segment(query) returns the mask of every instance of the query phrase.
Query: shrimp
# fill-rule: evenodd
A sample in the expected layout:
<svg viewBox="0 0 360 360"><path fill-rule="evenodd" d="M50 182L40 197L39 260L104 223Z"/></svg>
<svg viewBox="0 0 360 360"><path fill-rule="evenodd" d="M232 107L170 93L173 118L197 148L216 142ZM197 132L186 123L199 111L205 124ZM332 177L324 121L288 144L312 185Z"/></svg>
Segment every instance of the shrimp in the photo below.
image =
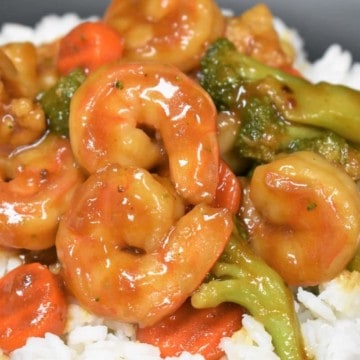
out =
<svg viewBox="0 0 360 360"><path fill-rule="evenodd" d="M34 98L39 92L52 85L56 80L55 68L51 57L55 58L56 45L43 45L38 47L29 42L10 42L0 47L0 77L12 97L25 97Z"/></svg>
<svg viewBox="0 0 360 360"><path fill-rule="evenodd" d="M230 212L223 208L214 208L204 204L197 205L184 215L184 203L168 179L153 175L144 169L133 167L123 167L118 164L110 164L89 176L77 192L72 207L63 215L56 238L57 255L62 267L61 273L68 288L81 305L98 315L143 326L149 326L175 311L190 295L202 281L223 250L230 236L233 224Z"/></svg>
<svg viewBox="0 0 360 360"><path fill-rule="evenodd" d="M60 216L69 206L74 192L78 185L84 180L84 176L76 164L72 155L69 140L49 135L36 144L18 149L7 156L0 157L0 245L12 248L35 250L50 248L55 242L55 236Z"/></svg>
<svg viewBox="0 0 360 360"><path fill-rule="evenodd" d="M255 170L246 194L247 201L243 205L242 215L249 231L253 247L285 280L289 285L315 285L332 279L342 271L353 256L359 243L360 225L360 197L358 189L352 179L342 170L334 166L319 155L304 151L281 157L269 164L258 166Z"/></svg>
<svg viewBox="0 0 360 360"><path fill-rule="evenodd" d="M105 12L103 20L120 32L125 39L125 46L123 58L132 61L140 61L149 60L161 63L171 63L183 71L189 71L198 65L206 46L224 33L224 18L217 4L212 0L169 0L165 1L153 0L113 0Z"/></svg>
<svg viewBox="0 0 360 360"><path fill-rule="evenodd" d="M54 57L56 46L48 44L37 47L33 44L29 42L9 43L0 47L0 147L2 152L11 151L20 146L27 145L39 140L44 135L47 126L44 112L35 97L43 90L49 87L55 82L57 75L53 74L54 70L54 66L50 56Z"/></svg>
<svg viewBox="0 0 360 360"><path fill-rule="evenodd" d="M0 150L4 152L11 151L18 147L32 143L40 139L44 134L46 130L46 120L44 112L39 104L26 97L12 99L7 103L0 103Z"/></svg>
<svg viewBox="0 0 360 360"><path fill-rule="evenodd" d="M202 202L211 203L214 199L218 182L219 156L216 119L216 109L209 95L196 83L173 66L150 63L142 64L133 64L113 63L98 69L91 74L74 94L70 109L69 126L71 145L78 163L90 173L110 163L118 163L124 166L133 166L150 169L164 162L164 151L168 158L170 177L181 195L193 205ZM163 143L164 147L160 145L159 136Z"/></svg>
<svg viewBox="0 0 360 360"><path fill-rule="evenodd" d="M295 57L294 54L295 52L289 44L282 42L274 26L274 18L268 6L263 2L252 7L237 17L230 17L226 19L225 37L234 43L238 51L254 58L261 62L273 67L286 68L291 66Z"/></svg>

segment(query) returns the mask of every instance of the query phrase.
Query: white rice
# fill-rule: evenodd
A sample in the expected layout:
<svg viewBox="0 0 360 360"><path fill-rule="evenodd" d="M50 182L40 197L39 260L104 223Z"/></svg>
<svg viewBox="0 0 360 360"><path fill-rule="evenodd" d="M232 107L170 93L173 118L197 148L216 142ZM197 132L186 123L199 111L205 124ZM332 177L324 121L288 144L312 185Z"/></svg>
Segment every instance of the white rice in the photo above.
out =
<svg viewBox="0 0 360 360"><path fill-rule="evenodd" d="M360 63L354 63L351 53L347 50L342 48L340 44L333 44L327 48L322 57L316 60L312 63L308 62L305 45L302 38L296 30L288 27L281 19L275 18L274 24L276 29L281 36L285 40L294 45L297 56L294 66L301 71L305 78L315 83L322 81L326 81L333 84L341 84L360 90Z"/></svg>
<svg viewBox="0 0 360 360"><path fill-rule="evenodd" d="M360 274L356 272L351 273L344 271L339 277L321 286L318 297L299 287L295 304L308 354L319 360L347 360L360 359ZM43 338L30 338L24 347L14 351L9 358L13 360L57 360L88 360L92 359L157 360L161 359L159 349L151 345L135 342L135 330L133 326L103 319L89 313L72 301L69 307L66 335L61 338L49 333ZM293 43L298 55L296 65L308 79L317 82L322 80L334 83L340 83L360 90L360 64L353 64L351 54L336 44L330 46L323 56L312 64L307 60L302 38L296 31L287 27L280 19L275 19L275 25L281 36ZM244 315L242 328L230 338L223 338L220 344L229 360L272 360L279 359L275 353L270 336L261 324L249 315ZM46 42L64 34L82 20L75 14L68 14L63 16L51 15L44 18L33 28L15 24L4 24L0 32L0 45L12 41L32 41L38 44ZM0 251L0 277L20 264L20 260L10 251ZM165 359L202 360L203 356L184 353L179 357ZM6 359L0 349L0 359Z"/></svg>
<svg viewBox="0 0 360 360"><path fill-rule="evenodd" d="M8 272L20 265L21 265L21 261L15 254L15 252L10 250L0 249L0 278Z"/></svg>
<svg viewBox="0 0 360 360"><path fill-rule="evenodd" d="M11 42L27 41L32 42L37 45L50 42L56 38L65 34L69 31L81 21L86 19L80 19L78 15L73 13L69 13L62 16L56 15L48 15L40 20L34 27L27 26L15 23L6 23L2 25L0 32L0 45L2 45ZM94 20L98 18L94 16L85 20Z"/></svg>

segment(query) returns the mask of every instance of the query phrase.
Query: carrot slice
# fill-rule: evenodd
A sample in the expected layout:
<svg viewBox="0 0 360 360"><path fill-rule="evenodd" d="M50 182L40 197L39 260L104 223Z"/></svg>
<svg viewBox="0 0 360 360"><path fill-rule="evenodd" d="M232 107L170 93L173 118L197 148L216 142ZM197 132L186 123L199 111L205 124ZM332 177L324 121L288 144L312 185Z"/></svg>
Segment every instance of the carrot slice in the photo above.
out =
<svg viewBox="0 0 360 360"><path fill-rule="evenodd" d="M295 68L296 67L290 66L284 66L286 67L281 67L280 69L285 72L289 74L297 77L301 77L302 78L303 76L300 71Z"/></svg>
<svg viewBox="0 0 360 360"><path fill-rule="evenodd" d="M236 331L240 329L243 312L242 308L236 304L230 303L223 303L214 308L198 309L193 308L189 300L183 304L183 305L177 312L152 326L144 328L137 328L137 339L142 342L148 343L159 347L163 357L170 356L178 356L184 351L194 354L201 354L208 360L216 360L225 354L219 347L220 340L224 337L230 336Z"/></svg>
<svg viewBox="0 0 360 360"><path fill-rule="evenodd" d="M80 24L73 29L61 39L59 47L59 53L57 61L57 67L60 74L65 75L77 68L83 68L85 72L89 72L102 65L121 58L124 46L124 41L122 36L114 29L100 21L92 22L88 21Z"/></svg>
<svg viewBox="0 0 360 360"><path fill-rule="evenodd" d="M221 159L219 163L219 183L217 187L214 204L213 205L217 207L223 207L229 209L234 215L238 212L240 206L241 194L241 188L240 183L236 176L232 171L225 161Z"/></svg>
<svg viewBox="0 0 360 360"><path fill-rule="evenodd" d="M5 353L9 353L17 348L25 345L27 339L33 336L40 337L44 336L46 332L50 332L59 335L63 333L65 327L67 307L64 293L56 276L50 272L47 267L39 263L32 263L19 266L0 279L0 347Z"/></svg>

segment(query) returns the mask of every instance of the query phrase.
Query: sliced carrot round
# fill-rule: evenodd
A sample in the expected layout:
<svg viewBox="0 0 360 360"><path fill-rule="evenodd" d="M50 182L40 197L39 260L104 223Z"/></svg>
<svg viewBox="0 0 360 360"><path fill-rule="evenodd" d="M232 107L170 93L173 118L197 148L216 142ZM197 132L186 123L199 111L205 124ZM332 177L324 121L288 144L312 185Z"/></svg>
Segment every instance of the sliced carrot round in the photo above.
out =
<svg viewBox="0 0 360 360"><path fill-rule="evenodd" d="M137 329L137 340L154 345L160 348L162 357L173 356L179 356L182 352L186 351L192 354L200 354L204 356L206 360L219 360L225 353L219 348L220 340L224 337L228 337L241 328L243 309L236 304L230 303L223 303L214 308L197 309L193 308L189 300L182 306L175 313L152 326Z"/></svg>
<svg viewBox="0 0 360 360"><path fill-rule="evenodd" d="M107 63L121 58L123 52L124 44L122 36L114 29L100 21L91 22L91 20L78 25L62 38L59 47L59 53L57 61L57 67L60 74L65 75L76 68L80 68L88 72L93 70L98 67Z"/></svg>
<svg viewBox="0 0 360 360"><path fill-rule="evenodd" d="M65 296L60 283L55 275L45 266L39 263L32 263L19 266L0 279L0 347L5 353L9 353L14 350L24 345L29 337L43 337L47 331L59 335L63 333L65 327L67 307Z"/></svg>

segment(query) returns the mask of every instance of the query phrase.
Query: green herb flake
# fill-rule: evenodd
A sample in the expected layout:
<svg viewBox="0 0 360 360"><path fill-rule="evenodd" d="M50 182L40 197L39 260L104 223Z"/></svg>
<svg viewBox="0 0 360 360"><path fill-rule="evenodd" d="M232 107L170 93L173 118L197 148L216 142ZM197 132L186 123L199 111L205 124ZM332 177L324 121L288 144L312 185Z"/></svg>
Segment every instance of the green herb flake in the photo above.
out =
<svg viewBox="0 0 360 360"><path fill-rule="evenodd" d="M119 80L118 79L115 83L115 87L118 89L123 89L124 87L123 83Z"/></svg>
<svg viewBox="0 0 360 360"><path fill-rule="evenodd" d="M307 208L306 206L307 211L313 211L317 206L318 205L314 202L310 202L309 204L308 202Z"/></svg>

